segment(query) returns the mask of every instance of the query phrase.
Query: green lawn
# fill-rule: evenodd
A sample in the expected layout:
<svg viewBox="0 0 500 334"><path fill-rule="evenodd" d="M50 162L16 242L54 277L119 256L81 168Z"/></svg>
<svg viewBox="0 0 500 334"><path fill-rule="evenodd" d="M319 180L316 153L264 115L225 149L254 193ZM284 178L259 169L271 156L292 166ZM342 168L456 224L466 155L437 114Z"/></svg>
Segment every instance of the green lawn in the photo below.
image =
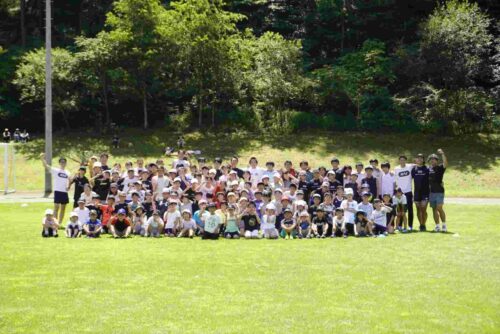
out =
<svg viewBox="0 0 500 334"><path fill-rule="evenodd" d="M392 236L384 239L268 240L211 241L131 238L127 240L116 240L106 237L96 240L42 239L39 234L40 220L46 204L32 204L28 206L0 204L3 220L0 226L0 332L65 333L87 332L98 333L214 333L303 333L307 332L322 333L498 333L500 326L500 270L498 206L446 206L451 234L420 233Z"/></svg>
<svg viewBox="0 0 500 334"><path fill-rule="evenodd" d="M227 158L235 154L241 156L240 165L245 167L250 156L257 156L263 165L268 159L277 162L277 166L281 167L284 161L290 159L297 165L300 160L306 159L314 166L330 166L329 162L332 156L338 156L343 164L361 161L366 164L371 157L377 157L379 161L388 160L395 167L399 154L403 153L411 157L419 153L429 154L442 147L449 157L450 166L445 176L447 196L478 197L500 197L500 139L498 135L474 135L459 137L441 137L426 135L404 134L321 133L278 136L266 136L241 133L226 133L221 130L218 134L194 132L185 135L188 149L201 149L204 156L212 159L216 156ZM174 146L178 135L165 130L151 130L146 132L138 130L126 130L132 140L122 138L122 148L114 150L109 147L112 139L108 136L97 138L93 135L54 135L54 158L61 155L79 157L84 150L95 154L105 151L112 153L110 162L134 160L139 156L155 159L161 156L161 149L165 144ZM18 190L43 190L43 172L38 156L43 150L44 141L40 139L27 145L19 146L16 169ZM0 162L0 179L3 179L3 158ZM78 165L72 162L69 167L74 170Z"/></svg>

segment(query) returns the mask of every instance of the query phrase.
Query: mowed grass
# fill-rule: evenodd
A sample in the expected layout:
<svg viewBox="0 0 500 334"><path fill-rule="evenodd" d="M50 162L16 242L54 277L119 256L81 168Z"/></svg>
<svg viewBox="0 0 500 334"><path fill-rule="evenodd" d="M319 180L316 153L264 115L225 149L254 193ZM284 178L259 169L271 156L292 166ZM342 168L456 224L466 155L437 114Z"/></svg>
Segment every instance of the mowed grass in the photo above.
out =
<svg viewBox="0 0 500 334"><path fill-rule="evenodd" d="M31 204L22 208L20 204L1 204L2 220L0 227L0 333L168 333L307 333L498 333L500 324L500 269L498 207L446 205L451 234L416 233L385 238L305 240L233 240L203 241L199 239L147 239L136 237L125 240L115 240L106 236L98 240L57 238L44 239L40 237L40 218L46 204Z"/></svg>
<svg viewBox="0 0 500 334"><path fill-rule="evenodd" d="M448 155L450 166L445 175L446 192L448 196L471 197L500 197L500 137L496 135L474 135L458 137L447 137L413 134L343 133L323 133L314 131L306 133L282 136L274 135L256 135L251 133L218 131L205 133L199 132L184 133L187 144L186 149L201 150L203 156L209 159L219 156L228 159L233 155L240 155L240 167L246 167L250 156L257 156L262 166L268 161L275 161L278 168L282 167L284 161L289 160L293 161L297 168L300 160L308 160L313 167L325 166L329 169L331 157L337 156L343 164L353 164L358 161L367 164L369 159L375 157L381 162L388 160L395 167L400 154L406 154L412 160L417 153L429 154L442 147ZM59 156L79 158L85 150L87 155L105 152L111 153L110 163L119 162L123 163L128 160L135 161L140 156L151 162L162 156L162 150L166 145L175 146L179 134L160 129L145 131L131 129L123 131L121 149L111 149L111 137L88 134L54 135L54 165ZM16 163L17 190L38 191L44 187L43 169L38 157L44 149L44 139L38 139L26 145L19 146ZM70 160L69 167L74 172L79 164ZM0 179L3 179L3 158L0 162ZM165 158L169 163L173 158Z"/></svg>

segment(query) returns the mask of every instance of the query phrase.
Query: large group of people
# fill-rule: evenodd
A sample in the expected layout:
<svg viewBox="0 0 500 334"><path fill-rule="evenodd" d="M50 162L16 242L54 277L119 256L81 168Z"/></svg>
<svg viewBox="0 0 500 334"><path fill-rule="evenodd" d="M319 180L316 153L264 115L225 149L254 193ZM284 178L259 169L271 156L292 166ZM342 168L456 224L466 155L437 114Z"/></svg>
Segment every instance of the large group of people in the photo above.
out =
<svg viewBox="0 0 500 334"><path fill-rule="evenodd" d="M447 232L446 217L443 207L445 192L443 178L448 162L442 149L427 157L418 153L410 164L407 156L401 155L394 167L387 161L380 164L375 157L367 164L341 165L339 159L332 158L329 167L312 168L305 159L296 167L288 160L280 168L271 160L261 167L256 157L250 158L246 167L241 169L239 158L234 156L226 164L220 157L210 161L180 149L170 164L162 159L147 163L143 159L110 165L108 153L93 156L73 173L66 170L67 160L60 157L58 167L49 166L42 153L41 160L45 168L52 172L54 187L54 209L47 209L42 219L42 237L58 237L58 230L63 230L66 237L74 238L82 236L95 238L107 233L117 239L135 235L145 237L168 237L214 239L221 237L229 239L247 238L290 239L362 236L384 237L391 234L427 230L427 208L430 203L433 214L435 232ZM67 222L63 227L66 206L70 203L69 192L72 188L73 192L72 209ZM419 226L414 225L414 207Z"/></svg>

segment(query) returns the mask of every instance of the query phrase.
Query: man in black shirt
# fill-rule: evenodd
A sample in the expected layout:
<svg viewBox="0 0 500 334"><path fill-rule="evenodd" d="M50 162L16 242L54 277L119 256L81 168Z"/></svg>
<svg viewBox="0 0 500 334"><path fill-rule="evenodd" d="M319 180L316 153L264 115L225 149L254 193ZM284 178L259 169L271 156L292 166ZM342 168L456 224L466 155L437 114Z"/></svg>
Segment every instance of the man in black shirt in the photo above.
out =
<svg viewBox="0 0 500 334"><path fill-rule="evenodd" d="M431 154L428 159L430 165L429 168L429 180L430 190L429 201L433 211L433 215L436 226L435 229L436 232L442 231L447 233L446 216L443 209L444 201L444 188L443 179L445 171L448 165L447 157L445 155L442 149L438 149L437 153L441 155L442 164L439 164L439 157L435 154ZM440 228L440 219L442 223L442 228Z"/></svg>
<svg viewBox="0 0 500 334"><path fill-rule="evenodd" d="M111 183L110 172L109 170L105 170L102 174L99 174L90 180L91 185L93 186L92 189L94 192L98 194L101 200L105 201L108 195L110 188Z"/></svg>
<svg viewBox="0 0 500 334"><path fill-rule="evenodd" d="M243 178L244 171L241 169L237 167L239 161L238 157L234 156L233 156L230 162L231 168L231 170L236 171L238 178Z"/></svg>

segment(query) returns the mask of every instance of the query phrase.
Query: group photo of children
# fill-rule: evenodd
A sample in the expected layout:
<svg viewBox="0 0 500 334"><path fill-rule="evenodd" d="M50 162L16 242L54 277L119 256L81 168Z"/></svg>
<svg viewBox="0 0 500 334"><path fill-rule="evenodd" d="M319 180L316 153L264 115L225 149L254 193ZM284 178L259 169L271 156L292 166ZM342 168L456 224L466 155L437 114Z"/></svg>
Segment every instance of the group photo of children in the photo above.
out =
<svg viewBox="0 0 500 334"><path fill-rule="evenodd" d="M197 156L191 151L181 149L172 153L174 160L168 164L162 158L149 162L139 158L134 161L115 162L111 164L107 153L91 157L75 171L67 171L67 158L58 158L58 167L49 165L43 153L40 157L43 165L53 175L54 207L46 209L42 218L42 236L46 237L97 238L107 235L114 238L141 237L167 238L238 239L292 239L370 237L385 237L394 233L427 232L428 206L432 209L433 227L428 230L435 232L447 232L446 217L443 207L445 194L443 179L448 162L442 148L427 156L420 153L412 157L401 155L392 161L379 161L375 157L366 163L342 164L337 157L330 158L330 166L312 166L305 160L298 162L286 161L280 166L271 160L262 164L256 156L242 163L236 155L227 161L217 157L212 160Z"/></svg>

